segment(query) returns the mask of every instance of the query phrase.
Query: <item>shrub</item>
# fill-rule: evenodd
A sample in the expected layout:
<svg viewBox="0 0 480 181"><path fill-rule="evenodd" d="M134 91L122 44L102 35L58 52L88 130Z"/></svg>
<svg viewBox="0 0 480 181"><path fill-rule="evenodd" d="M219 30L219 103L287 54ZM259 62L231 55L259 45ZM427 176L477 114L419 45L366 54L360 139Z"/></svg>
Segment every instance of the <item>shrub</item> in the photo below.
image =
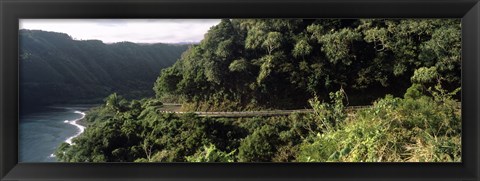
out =
<svg viewBox="0 0 480 181"><path fill-rule="evenodd" d="M252 134L246 137L241 143L239 150L239 161L244 162L267 162L271 161L272 157L276 152L276 146L278 143L277 129L276 131L274 127L268 125L264 125L259 129L255 130Z"/></svg>
<svg viewBox="0 0 480 181"><path fill-rule="evenodd" d="M213 144L208 145L210 146L204 146L203 149L199 150L198 152L191 156L187 156L185 159L189 162L234 162L235 160L235 154L236 150L231 151L233 152L227 153L225 152L217 149Z"/></svg>
<svg viewBox="0 0 480 181"><path fill-rule="evenodd" d="M315 132L317 129L324 130L331 130L335 129L336 125L344 120L347 116L345 109L345 106L343 102L345 98L345 93L342 89L334 93L330 93L331 103L321 103L317 97L315 97L309 101L310 104L313 109L313 113L310 118L315 124L319 128L311 128L311 131Z"/></svg>
<svg viewBox="0 0 480 181"><path fill-rule="evenodd" d="M297 161L307 162L320 161L373 162L433 161L460 161L461 157L461 144L460 139L461 121L458 109L451 99L441 99L449 104L440 102L433 98L415 92L416 88L412 86L406 94L404 99L388 96L375 102L372 108L358 111L355 116L349 117L345 123L338 126L336 130L329 130L319 134L310 141L306 140L301 146Z"/></svg>

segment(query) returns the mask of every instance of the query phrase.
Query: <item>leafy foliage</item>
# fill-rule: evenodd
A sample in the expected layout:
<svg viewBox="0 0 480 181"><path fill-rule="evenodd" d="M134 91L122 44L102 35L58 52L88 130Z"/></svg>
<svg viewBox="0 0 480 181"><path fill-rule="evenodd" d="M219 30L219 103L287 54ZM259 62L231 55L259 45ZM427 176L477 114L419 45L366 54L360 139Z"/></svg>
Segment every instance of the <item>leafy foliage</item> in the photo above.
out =
<svg viewBox="0 0 480 181"><path fill-rule="evenodd" d="M105 104L87 112L86 121L89 125L84 134L74 139L72 145L63 144L56 150L58 160L72 162L177 162L181 161L200 162L403 162L430 162L461 161L461 112L457 102L460 90L460 24L459 20L419 19L364 19L360 20L308 19L224 19L216 26L212 27L200 43L189 48L175 64L161 72L154 85L155 98L129 101L115 93L105 98ZM175 114L162 112L163 101L180 101L185 111L203 110L208 111L309 108L314 111L307 113L296 113L286 116L238 118L222 118L200 117L193 113ZM372 103L372 107L356 110L347 109L349 105Z"/></svg>
<svg viewBox="0 0 480 181"><path fill-rule="evenodd" d="M236 150L233 151L229 153L226 153L222 151L220 151L213 145L209 145L211 146L204 146L203 150L199 152L192 156L189 156L185 159L189 162L234 162L235 160L234 154Z"/></svg>
<svg viewBox="0 0 480 181"><path fill-rule="evenodd" d="M401 162L405 161L430 162L461 161L461 117L457 103L446 94L436 94L432 97L425 95L421 92L419 84L413 84L403 98L395 98L390 95L376 101L372 107L358 112L347 119L345 123L337 125L336 129L318 133L316 137L303 143L297 161L316 162L332 161L351 162ZM437 86L438 90L443 90Z"/></svg>
<svg viewBox="0 0 480 181"><path fill-rule="evenodd" d="M410 87L409 81L415 70L424 67L435 69L438 75L444 78L446 90L451 91L460 85L460 21L453 19L360 19L356 20L310 19L226 19L210 29L200 44L193 46L185 52L180 60L173 66L162 72L155 84L157 98L164 99L173 96L185 105L184 109L188 111L278 109L302 108L309 106L308 100L315 95L321 102L329 99L329 93L341 89L348 93L352 105L369 104L373 101L388 94L400 96Z"/></svg>

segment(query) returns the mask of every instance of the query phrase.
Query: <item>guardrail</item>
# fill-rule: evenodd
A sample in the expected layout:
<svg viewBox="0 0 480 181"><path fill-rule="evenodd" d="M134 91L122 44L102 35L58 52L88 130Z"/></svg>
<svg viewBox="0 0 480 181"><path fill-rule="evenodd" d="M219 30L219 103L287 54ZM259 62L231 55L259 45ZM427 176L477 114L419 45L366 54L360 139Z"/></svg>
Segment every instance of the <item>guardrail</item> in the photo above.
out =
<svg viewBox="0 0 480 181"><path fill-rule="evenodd" d="M314 112L312 111L314 110L284 110L280 111L252 111L232 112L182 112L166 111L162 111L160 112L169 113L181 114L192 113L199 115L197 116L206 117L247 117L268 116L286 116L291 114L295 112L302 113Z"/></svg>
<svg viewBox="0 0 480 181"><path fill-rule="evenodd" d="M159 112L167 113L184 114L188 113L192 113L196 114L201 117L256 117L277 116L287 116L294 113L309 113L313 112L313 109L300 109L296 110L283 110L261 111L247 111L219 112L192 112L170 111L161 111ZM351 109L360 109L368 107L369 106L357 106L359 107L348 108Z"/></svg>
<svg viewBox="0 0 480 181"><path fill-rule="evenodd" d="M184 114L188 113L192 113L196 114L201 117L253 117L280 116L287 116L294 113L309 113L313 112L313 109L299 109L295 110L283 110L261 111L243 111L221 112L188 112L166 111L161 111L159 112L167 113ZM365 109L372 107L372 105L365 105L361 106L350 106L346 107L346 111L351 111ZM461 110L461 102L457 102L458 105Z"/></svg>
<svg viewBox="0 0 480 181"><path fill-rule="evenodd" d="M177 103L162 103L163 105L168 106L180 106L183 104Z"/></svg>

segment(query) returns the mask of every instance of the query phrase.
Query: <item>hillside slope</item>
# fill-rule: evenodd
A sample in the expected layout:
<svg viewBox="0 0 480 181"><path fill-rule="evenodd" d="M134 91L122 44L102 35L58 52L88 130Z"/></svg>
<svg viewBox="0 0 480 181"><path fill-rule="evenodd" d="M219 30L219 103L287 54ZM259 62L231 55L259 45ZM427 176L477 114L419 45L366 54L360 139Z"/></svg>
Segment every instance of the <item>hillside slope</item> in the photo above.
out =
<svg viewBox="0 0 480 181"><path fill-rule="evenodd" d="M97 40L90 40L82 41L74 40L67 34L34 30L19 30L20 46L20 99L22 108L28 108L37 107L41 105L75 103L91 103L102 99L112 92L116 92L127 97L134 98L153 95L152 86L161 69L172 65L188 47L188 45L154 44L138 44L126 42L107 44Z"/></svg>
<svg viewBox="0 0 480 181"><path fill-rule="evenodd" d="M344 19L340 20L332 19L224 19L217 25L211 28L200 43L187 50L178 62L167 69L163 70L155 85L156 96L161 99L174 98L184 103L182 109L187 110L206 111L284 109L302 109L309 106L307 101L314 97L318 97L323 101L328 101L330 93L342 89L348 97L348 105L366 105L388 94L401 97L411 85L410 81L414 71L422 67L435 70L442 79L447 90L453 90L460 86L461 58L461 22L457 19Z"/></svg>

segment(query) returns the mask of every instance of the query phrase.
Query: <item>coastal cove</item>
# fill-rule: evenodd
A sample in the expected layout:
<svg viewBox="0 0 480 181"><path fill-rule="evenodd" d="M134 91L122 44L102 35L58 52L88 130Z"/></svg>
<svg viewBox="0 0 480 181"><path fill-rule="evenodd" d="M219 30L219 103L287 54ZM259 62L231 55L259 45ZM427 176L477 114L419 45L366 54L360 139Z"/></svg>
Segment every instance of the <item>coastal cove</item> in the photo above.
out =
<svg viewBox="0 0 480 181"><path fill-rule="evenodd" d="M19 162L58 162L53 154L55 150L60 144L65 142L71 144L72 139L80 135L87 126L84 122L85 112L96 105L86 104L79 105L62 105L46 107L30 113L20 116L19 133L20 140L19 145Z"/></svg>

